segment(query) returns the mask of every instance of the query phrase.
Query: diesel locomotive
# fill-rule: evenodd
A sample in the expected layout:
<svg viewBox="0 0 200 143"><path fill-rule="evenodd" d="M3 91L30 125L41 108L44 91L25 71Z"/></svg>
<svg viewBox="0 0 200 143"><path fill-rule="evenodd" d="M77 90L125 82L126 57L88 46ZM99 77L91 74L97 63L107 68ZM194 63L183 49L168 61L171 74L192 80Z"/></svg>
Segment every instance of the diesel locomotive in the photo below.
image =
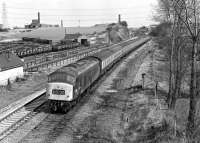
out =
<svg viewBox="0 0 200 143"><path fill-rule="evenodd" d="M150 39L151 38L147 37L145 38L137 39L134 43L130 43L130 39L127 43L128 44L122 43L107 48L93 55L80 60L75 63L73 63L63 67L48 75L47 92L47 96L50 110L53 112L61 111L66 112L74 105L78 102L81 96L92 84L114 64L118 61L124 56L133 50L150 40Z"/></svg>

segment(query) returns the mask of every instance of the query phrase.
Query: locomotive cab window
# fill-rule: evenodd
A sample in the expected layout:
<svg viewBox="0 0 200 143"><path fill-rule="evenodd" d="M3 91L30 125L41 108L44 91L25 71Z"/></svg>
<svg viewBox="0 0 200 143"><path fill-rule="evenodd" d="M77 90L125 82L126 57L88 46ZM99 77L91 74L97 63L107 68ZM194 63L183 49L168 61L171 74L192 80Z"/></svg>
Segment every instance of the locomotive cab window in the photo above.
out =
<svg viewBox="0 0 200 143"><path fill-rule="evenodd" d="M52 75L48 77L48 82L58 82L56 81L61 82L67 82L74 83L75 81L75 77L70 75L60 74L54 74L56 75Z"/></svg>

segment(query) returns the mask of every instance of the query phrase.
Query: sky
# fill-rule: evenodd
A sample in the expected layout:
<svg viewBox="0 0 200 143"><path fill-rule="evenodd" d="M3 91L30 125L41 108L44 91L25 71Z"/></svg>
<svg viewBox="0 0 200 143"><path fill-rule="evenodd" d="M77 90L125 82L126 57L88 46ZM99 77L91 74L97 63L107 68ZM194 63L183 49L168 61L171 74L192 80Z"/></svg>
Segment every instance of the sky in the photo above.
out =
<svg viewBox="0 0 200 143"><path fill-rule="evenodd" d="M61 19L62 19L65 27L84 26L91 26L96 24L117 22L118 14L121 14L121 19L128 22L129 27L139 27L145 25L145 26L156 23L152 19L154 9L157 3L157 0L0 0L0 12L3 16L3 3L5 3L6 11L7 22L9 27L18 26L23 26L26 24L30 24L32 19L37 19L37 13L39 10L41 17L41 23L48 24L60 24ZM2 23L2 17L0 23Z"/></svg>

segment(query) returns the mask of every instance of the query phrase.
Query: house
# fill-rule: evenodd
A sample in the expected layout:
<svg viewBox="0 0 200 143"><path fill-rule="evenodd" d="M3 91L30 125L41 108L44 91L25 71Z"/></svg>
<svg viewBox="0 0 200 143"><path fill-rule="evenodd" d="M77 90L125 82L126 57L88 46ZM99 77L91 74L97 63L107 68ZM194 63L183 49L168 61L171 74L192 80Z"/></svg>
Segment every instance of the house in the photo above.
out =
<svg viewBox="0 0 200 143"><path fill-rule="evenodd" d="M0 85L7 85L9 79L11 83L12 82L18 77L23 77L24 73L23 70L23 66L24 64L22 60L18 57L11 53L7 52L2 52L4 53L0 53Z"/></svg>

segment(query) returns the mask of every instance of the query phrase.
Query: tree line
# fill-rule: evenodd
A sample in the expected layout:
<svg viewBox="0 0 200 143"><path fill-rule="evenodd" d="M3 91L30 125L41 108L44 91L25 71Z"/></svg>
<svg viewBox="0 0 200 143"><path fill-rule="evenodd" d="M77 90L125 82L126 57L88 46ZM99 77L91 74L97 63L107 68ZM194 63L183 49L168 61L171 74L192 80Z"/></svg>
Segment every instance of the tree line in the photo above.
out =
<svg viewBox="0 0 200 143"><path fill-rule="evenodd" d="M188 79L189 85L189 94L188 96L190 104L189 105L189 112L187 125L186 129L186 133L188 138L192 138L194 134L196 123L196 114L197 110L196 107L198 95L198 77L197 60L199 48L200 22L200 0L158 0L158 6L156 10L157 12L154 18L155 20L161 23L151 31L150 35L155 36L158 43L163 47L166 54L165 55L168 60L168 79L169 89L168 91L167 102L170 108L174 110L177 98L182 97L182 92L181 88L183 85L185 79Z"/></svg>

